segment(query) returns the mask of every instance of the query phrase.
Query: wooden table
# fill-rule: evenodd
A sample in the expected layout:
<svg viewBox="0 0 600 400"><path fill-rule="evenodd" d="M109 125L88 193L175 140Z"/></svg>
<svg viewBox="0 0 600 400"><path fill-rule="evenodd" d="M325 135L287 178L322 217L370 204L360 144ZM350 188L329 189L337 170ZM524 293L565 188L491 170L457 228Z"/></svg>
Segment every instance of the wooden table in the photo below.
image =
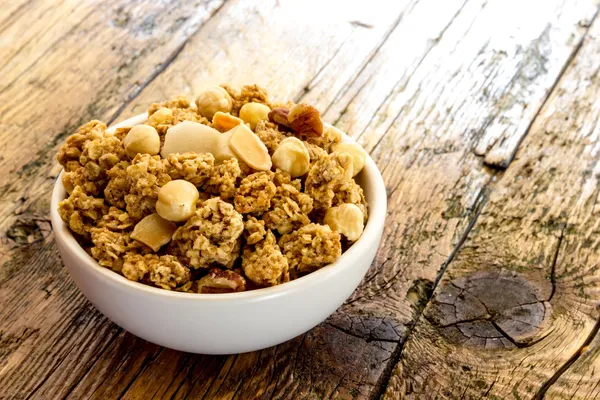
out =
<svg viewBox="0 0 600 400"><path fill-rule="evenodd" d="M0 18L0 306L0 399L158 398L253 399L391 398L592 399L600 396L600 214L600 25L596 0L461 0L277 1L245 0L93 1L18 0L3 3ZM359 288L337 312L313 330L277 347L228 357L193 355L162 348L132 336L103 317L79 292L62 266L48 220L50 190L59 170L54 155L61 142L80 124L94 118L111 123L144 110L149 103L182 93L192 95L206 85L225 82L266 86L274 97L306 101L317 106L327 119L357 139L372 155L382 171L388 189L388 221L378 256Z"/></svg>

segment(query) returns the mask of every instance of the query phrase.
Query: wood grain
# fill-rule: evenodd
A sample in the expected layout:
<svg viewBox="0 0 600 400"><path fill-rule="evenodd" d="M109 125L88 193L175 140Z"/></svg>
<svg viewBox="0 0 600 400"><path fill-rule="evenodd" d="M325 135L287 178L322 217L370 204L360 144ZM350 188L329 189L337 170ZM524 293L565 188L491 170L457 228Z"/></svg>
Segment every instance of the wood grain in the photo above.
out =
<svg viewBox="0 0 600 400"><path fill-rule="evenodd" d="M578 357L588 337L597 334L599 277L597 269L600 258L597 211L598 187L598 165L597 148L599 128L597 118L600 103L594 94L600 86L598 52L600 45L600 23L596 21L578 54L534 122L513 163L489 190L489 198L468 238L449 265L434 296L406 345L387 392L387 398L421 398L425 392L432 398L513 398L540 398L546 391L544 384L560 373L559 384L550 387L548 398L594 398L597 382L591 360L585 360L565 372L563 368L574 355Z"/></svg>
<svg viewBox="0 0 600 400"><path fill-rule="evenodd" d="M579 47L598 6L592 1L531 1L530 8L503 1L423 0L352 2L230 1L220 8L221 2L111 5L73 25L54 43L40 26L20 38L21 53L9 48L7 55L32 54L47 46L39 62L28 56L5 67L28 65L13 83L0 93L0 166L10 171L0 178L0 300L0 387L10 387L6 398L377 398L384 389L407 336L430 298L437 276L465 238L500 173L485 165L506 166L535 117ZM46 218L49 193L58 170L52 158L57 146L80 121L95 118L111 121L144 111L148 103L181 93L194 94L207 85L224 82L261 84L277 97L309 101L325 112L325 118L350 133L371 152L383 173L388 190L389 212L384 241L370 272L348 303L319 327L284 344L258 352L227 357L197 356L165 349L136 338L107 321L77 291L61 265ZM536 286L543 280L528 277L536 306L548 294ZM398 393L399 364L387 395ZM504 9L523 8L523 13L499 18ZM516 343L526 345L532 340L527 332ZM70 15L65 8L51 15ZM523 326L512 324L515 336ZM24 33L23 27L6 27Z"/></svg>

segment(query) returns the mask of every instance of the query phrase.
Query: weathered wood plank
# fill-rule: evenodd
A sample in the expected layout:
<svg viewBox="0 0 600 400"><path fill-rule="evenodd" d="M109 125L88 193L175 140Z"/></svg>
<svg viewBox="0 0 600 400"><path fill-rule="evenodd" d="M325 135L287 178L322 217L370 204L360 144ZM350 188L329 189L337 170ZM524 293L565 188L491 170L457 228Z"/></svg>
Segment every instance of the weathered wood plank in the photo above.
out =
<svg viewBox="0 0 600 400"><path fill-rule="evenodd" d="M0 23L0 31L3 41L9 45L0 47L0 70L3 84L0 90L26 71L32 64L43 61L44 54L55 42L60 40L71 31L84 22L99 6L98 1L77 2L72 0L57 4L55 0L46 0L42 1L30 1L17 8L14 12ZM118 6L118 2L104 2L103 7L109 8Z"/></svg>
<svg viewBox="0 0 600 400"><path fill-rule="evenodd" d="M540 394L540 389L581 349L589 335L597 333L599 289L598 266L600 259L598 224L598 148L600 129L597 116L600 109L600 102L595 95L600 87L598 52L600 48L600 21L596 21L581 49L538 116L511 166L490 189L489 199L468 238L449 265L432 300L406 344L387 391L387 397L428 398L531 398ZM593 350L577 365L567 370L547 394L549 398L593 398L598 392L592 357Z"/></svg>

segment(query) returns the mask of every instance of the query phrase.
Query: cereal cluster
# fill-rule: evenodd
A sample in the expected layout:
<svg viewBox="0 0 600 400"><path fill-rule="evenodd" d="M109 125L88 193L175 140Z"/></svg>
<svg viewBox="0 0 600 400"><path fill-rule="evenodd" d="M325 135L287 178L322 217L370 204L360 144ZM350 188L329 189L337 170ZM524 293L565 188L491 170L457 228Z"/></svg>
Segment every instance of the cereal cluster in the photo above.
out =
<svg viewBox="0 0 600 400"><path fill-rule="evenodd" d="M69 196L59 204L59 213L81 244L99 264L132 280L165 289L197 293L229 293L276 285L295 279L332 263L361 235L368 216L364 192L354 179L364 166L367 155L359 145L342 142L341 132L322 123L318 110L307 104L273 104L265 90L255 85L245 86L239 92L224 84L205 90L192 105L184 96L150 106L146 123L110 132L101 121L92 121L82 126L65 141L56 158L63 167L62 182Z"/></svg>

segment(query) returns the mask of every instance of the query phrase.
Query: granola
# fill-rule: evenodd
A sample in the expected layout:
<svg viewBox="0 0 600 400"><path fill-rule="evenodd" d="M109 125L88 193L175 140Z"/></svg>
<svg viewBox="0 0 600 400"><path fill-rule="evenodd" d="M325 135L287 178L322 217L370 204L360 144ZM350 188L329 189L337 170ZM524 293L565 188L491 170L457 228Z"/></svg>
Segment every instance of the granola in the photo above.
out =
<svg viewBox="0 0 600 400"><path fill-rule="evenodd" d="M229 293L282 284L331 264L360 237L369 215L363 190L353 179L364 166L366 154L358 145L342 143L342 132L321 122L319 111L310 105L271 101L264 89L256 85L243 86L239 91L224 85L207 89L192 103L183 95L149 105L147 120L135 127L120 128L109 134L104 123L94 120L82 126L68 138L57 154L57 159L64 169L61 177L67 196L59 205L58 213L82 245L97 262L130 280L168 290L193 293ZM200 146L191 151L183 138L171 149L173 133L190 125L201 135ZM167 130L185 121L193 121L179 126L167 135Z"/></svg>

